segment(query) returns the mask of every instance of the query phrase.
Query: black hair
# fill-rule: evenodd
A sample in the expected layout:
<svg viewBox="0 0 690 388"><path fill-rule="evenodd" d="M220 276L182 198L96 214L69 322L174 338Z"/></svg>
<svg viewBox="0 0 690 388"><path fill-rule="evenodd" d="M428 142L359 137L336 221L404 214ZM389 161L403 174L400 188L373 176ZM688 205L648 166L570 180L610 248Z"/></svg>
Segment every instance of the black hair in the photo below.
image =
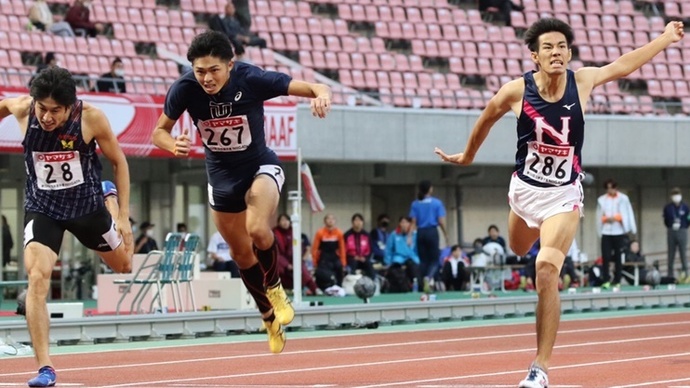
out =
<svg viewBox="0 0 690 388"><path fill-rule="evenodd" d="M291 224L291 219L289 215L286 213L281 213L277 218L277 222L281 222L279 221L283 218L286 218Z"/></svg>
<svg viewBox="0 0 690 388"><path fill-rule="evenodd" d="M604 189L607 190L609 186L610 186L615 189L619 186L618 185L616 181L614 179L610 178L604 182Z"/></svg>
<svg viewBox="0 0 690 388"><path fill-rule="evenodd" d="M456 244L452 246L451 245L450 252L454 252L456 250L461 248L459 244Z"/></svg>
<svg viewBox="0 0 690 388"><path fill-rule="evenodd" d="M122 59L119 57L117 57L112 61L111 66L111 67L119 63L123 63Z"/></svg>
<svg viewBox="0 0 690 388"><path fill-rule="evenodd" d="M412 218L408 216L401 216L399 219L398 223L402 221L403 219L409 221L407 222L412 222Z"/></svg>
<svg viewBox="0 0 690 388"><path fill-rule="evenodd" d="M493 224L489 226L487 230L487 231L491 231L491 229L495 229L498 233L499 232L499 228L495 225Z"/></svg>
<svg viewBox="0 0 690 388"><path fill-rule="evenodd" d="M356 219L358 218L359 219L363 222L364 222L364 218L362 214L358 213L356 213L352 216L351 220L352 222Z"/></svg>
<svg viewBox="0 0 690 388"><path fill-rule="evenodd" d="M574 34L572 28L566 23L559 19L553 18L545 18L534 22L524 34L524 41L530 51L535 52L539 50L539 37L543 34L550 32L560 32L565 36L568 47L570 48L574 40Z"/></svg>
<svg viewBox="0 0 690 388"><path fill-rule="evenodd" d="M43 63L46 65L50 64L50 62L56 59L55 53L53 52L47 52L45 55Z"/></svg>
<svg viewBox="0 0 690 388"><path fill-rule="evenodd" d="M229 61L233 59L233 47L228 36L218 31L208 30L196 36L192 41L187 52L187 59L193 63L196 59L208 56L217 57L224 61Z"/></svg>
<svg viewBox="0 0 690 388"><path fill-rule="evenodd" d="M424 180L418 183L418 194L417 199L420 200L424 199L424 198L429 192L432 186L432 183L428 180Z"/></svg>
<svg viewBox="0 0 690 388"><path fill-rule="evenodd" d="M30 96L35 100L43 100L47 98L52 98L58 104L66 107L71 106L76 103L77 99L76 88L76 84L70 72L64 68L56 67L52 67L44 70L37 74L31 83L30 90Z"/></svg>
<svg viewBox="0 0 690 388"><path fill-rule="evenodd" d="M377 223L379 223L384 219L390 219L390 217L385 213L381 213L377 218Z"/></svg>

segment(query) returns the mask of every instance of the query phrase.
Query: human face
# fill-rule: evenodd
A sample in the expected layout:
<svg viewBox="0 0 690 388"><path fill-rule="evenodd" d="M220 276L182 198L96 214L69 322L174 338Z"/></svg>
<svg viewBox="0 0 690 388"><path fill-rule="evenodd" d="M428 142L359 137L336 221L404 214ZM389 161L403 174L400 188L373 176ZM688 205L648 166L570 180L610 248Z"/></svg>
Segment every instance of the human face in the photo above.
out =
<svg viewBox="0 0 690 388"><path fill-rule="evenodd" d="M329 228L333 228L335 226L336 220L334 215L330 214L325 217L324 222L325 226Z"/></svg>
<svg viewBox="0 0 690 388"><path fill-rule="evenodd" d="M617 189L614 185L610 184L608 184L607 187L607 194L611 196L615 196L617 193Z"/></svg>
<svg viewBox="0 0 690 388"><path fill-rule="evenodd" d="M410 223L407 219L403 218L404 219L401 219L399 223L400 231L404 234L408 232L410 227Z"/></svg>
<svg viewBox="0 0 690 388"><path fill-rule="evenodd" d="M44 131L51 132L65 123L69 117L70 113L70 107L60 105L51 98L49 97L42 100L37 100L35 106L35 114L39 121L40 126Z"/></svg>
<svg viewBox="0 0 690 388"><path fill-rule="evenodd" d="M544 71L548 74L556 75L565 73L568 63L572 56L572 52L568 45L564 34L553 31L540 35L539 40L538 52L532 52L532 60L538 65L540 70Z"/></svg>
<svg viewBox="0 0 690 388"><path fill-rule="evenodd" d="M281 216L279 222L279 227L286 230L289 229L290 225L290 221L287 217L283 216Z"/></svg>
<svg viewBox="0 0 690 388"><path fill-rule="evenodd" d="M194 73L197 80L207 94L212 95L219 93L223 86L228 82L234 61L225 62L219 58L210 56L194 59L193 66Z"/></svg>
<svg viewBox="0 0 690 388"><path fill-rule="evenodd" d="M360 218L356 217L352 222L352 226L353 230L357 231L361 231L363 227L363 222Z"/></svg>

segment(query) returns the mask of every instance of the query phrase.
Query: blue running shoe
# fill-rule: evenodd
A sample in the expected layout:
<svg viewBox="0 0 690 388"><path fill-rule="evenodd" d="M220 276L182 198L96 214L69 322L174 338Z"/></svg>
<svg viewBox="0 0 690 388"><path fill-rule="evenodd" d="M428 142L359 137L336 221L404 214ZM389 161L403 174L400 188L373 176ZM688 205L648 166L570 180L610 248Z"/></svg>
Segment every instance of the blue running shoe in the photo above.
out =
<svg viewBox="0 0 690 388"><path fill-rule="evenodd" d="M50 387L55 386L56 382L56 373L53 367L49 366L45 366L39 369L38 376L28 381L28 387Z"/></svg>
<svg viewBox="0 0 690 388"><path fill-rule="evenodd" d="M102 189L104 197L105 198L109 197L110 196L117 196L118 194L117 189L115 185L112 181L109 181L105 180L107 181L102 181Z"/></svg>

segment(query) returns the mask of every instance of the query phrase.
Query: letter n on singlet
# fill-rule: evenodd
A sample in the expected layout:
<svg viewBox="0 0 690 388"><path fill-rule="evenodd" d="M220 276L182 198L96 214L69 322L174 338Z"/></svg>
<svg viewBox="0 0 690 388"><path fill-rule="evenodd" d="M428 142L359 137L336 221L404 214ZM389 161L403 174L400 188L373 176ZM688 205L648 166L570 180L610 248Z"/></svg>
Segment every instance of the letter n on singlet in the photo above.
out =
<svg viewBox="0 0 690 388"><path fill-rule="evenodd" d="M535 124L536 141L543 143L543 138L544 132L559 145L568 145L568 138L570 130L569 127L569 122L572 117L561 117L562 125L562 130L559 132L544 119L542 116L534 118Z"/></svg>

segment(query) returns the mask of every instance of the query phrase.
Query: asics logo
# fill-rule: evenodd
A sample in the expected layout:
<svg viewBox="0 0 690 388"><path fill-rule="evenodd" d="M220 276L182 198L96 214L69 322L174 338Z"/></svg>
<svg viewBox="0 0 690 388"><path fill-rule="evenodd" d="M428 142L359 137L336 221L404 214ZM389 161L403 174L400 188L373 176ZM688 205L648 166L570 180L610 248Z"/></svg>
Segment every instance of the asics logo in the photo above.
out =
<svg viewBox="0 0 690 388"><path fill-rule="evenodd" d="M571 103L573 104L567 104L563 105L563 109L564 108L570 111L571 109L576 103Z"/></svg>

